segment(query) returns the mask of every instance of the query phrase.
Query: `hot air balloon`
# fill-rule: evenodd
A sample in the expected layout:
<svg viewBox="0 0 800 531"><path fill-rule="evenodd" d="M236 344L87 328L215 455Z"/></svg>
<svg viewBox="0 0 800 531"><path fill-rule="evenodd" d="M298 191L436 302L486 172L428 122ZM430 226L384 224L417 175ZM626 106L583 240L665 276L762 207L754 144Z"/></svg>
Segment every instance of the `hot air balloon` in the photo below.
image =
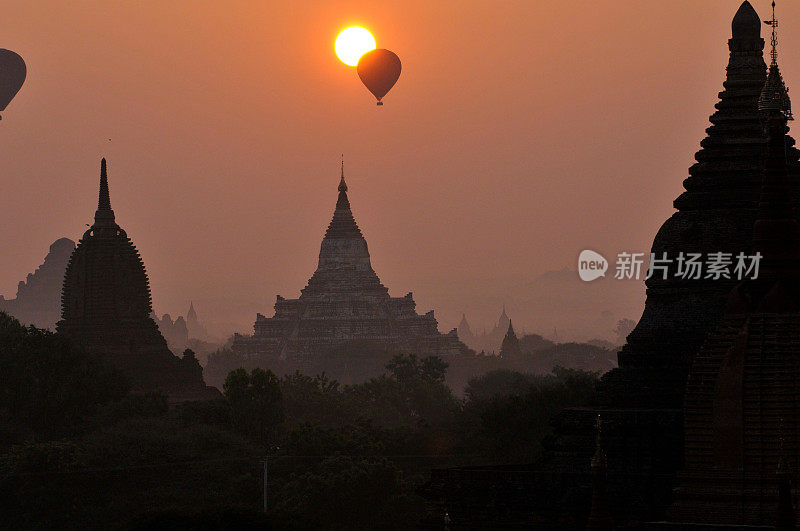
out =
<svg viewBox="0 0 800 531"><path fill-rule="evenodd" d="M20 89L26 77L26 66L24 61L21 56L12 51L4 49L0 49L0 111L3 111Z"/></svg>
<svg viewBox="0 0 800 531"><path fill-rule="evenodd" d="M401 73L401 62L398 56L394 53L385 49L374 49L363 54L359 59L357 65L357 72L362 82L377 99L377 105L383 105L382 99L396 83Z"/></svg>

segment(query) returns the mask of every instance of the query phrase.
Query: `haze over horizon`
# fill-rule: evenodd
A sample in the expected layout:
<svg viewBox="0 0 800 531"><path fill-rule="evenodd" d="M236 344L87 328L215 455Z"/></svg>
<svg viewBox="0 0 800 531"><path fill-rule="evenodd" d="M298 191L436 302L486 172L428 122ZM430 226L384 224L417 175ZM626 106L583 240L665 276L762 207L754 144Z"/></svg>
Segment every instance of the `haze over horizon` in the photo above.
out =
<svg viewBox="0 0 800 531"><path fill-rule="evenodd" d="M1 46L20 52L29 67L25 85L0 121L0 150L6 184L13 182L15 193L0 200L4 252L0 264L0 293L13 298L17 283L40 264L49 245L60 236L78 240L95 211L100 156L108 157L112 205L118 220L139 249L149 272L156 313L183 314L193 299L202 318L234 324L247 333L257 311L269 315L276 294L295 298L315 269L319 244L334 208L342 152L354 215L369 244L374 268L394 297L413 291L421 312L434 308L442 331L455 327L463 311L478 328L492 325L505 301L516 327L549 333L547 297L533 296L531 287L544 272L575 268L578 252L589 247L612 259L618 252L648 252L657 229L671 214L724 80L730 22L741 1L646 3L624 0L599 8L595 2L546 0L533 3L391 2L352 1L323 6L315 2L167 3L40 2L4 8ZM403 59L403 76L379 110L351 69L335 59L332 42L341 28L360 23ZM643 282L604 280L584 285L587 299L605 301L618 318L639 318L644 300ZM800 33L792 21L800 20L800 5L779 1L781 68L789 88L800 82ZM768 18L769 1L754 0L761 18ZM573 322L587 317L575 309Z"/></svg>

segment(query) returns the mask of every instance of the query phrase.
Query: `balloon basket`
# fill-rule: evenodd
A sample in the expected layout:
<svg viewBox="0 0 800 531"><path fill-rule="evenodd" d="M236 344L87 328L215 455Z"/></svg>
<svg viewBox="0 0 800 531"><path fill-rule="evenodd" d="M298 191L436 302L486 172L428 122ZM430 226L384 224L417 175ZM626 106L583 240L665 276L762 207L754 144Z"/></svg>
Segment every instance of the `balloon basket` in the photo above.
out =
<svg viewBox="0 0 800 531"><path fill-rule="evenodd" d="M376 105L379 106L383 106L383 102L379 101L378 101Z"/></svg>

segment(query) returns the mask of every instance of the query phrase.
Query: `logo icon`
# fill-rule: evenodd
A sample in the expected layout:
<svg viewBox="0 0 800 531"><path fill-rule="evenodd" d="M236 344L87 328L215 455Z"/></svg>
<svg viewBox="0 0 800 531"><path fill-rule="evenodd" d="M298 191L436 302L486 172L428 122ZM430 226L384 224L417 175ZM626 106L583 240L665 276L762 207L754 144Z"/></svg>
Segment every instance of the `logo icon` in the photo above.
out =
<svg viewBox="0 0 800 531"><path fill-rule="evenodd" d="M578 263L578 274L582 281L589 282L604 276L609 266L608 262L603 256L596 252L591 250L582 250L579 256Z"/></svg>

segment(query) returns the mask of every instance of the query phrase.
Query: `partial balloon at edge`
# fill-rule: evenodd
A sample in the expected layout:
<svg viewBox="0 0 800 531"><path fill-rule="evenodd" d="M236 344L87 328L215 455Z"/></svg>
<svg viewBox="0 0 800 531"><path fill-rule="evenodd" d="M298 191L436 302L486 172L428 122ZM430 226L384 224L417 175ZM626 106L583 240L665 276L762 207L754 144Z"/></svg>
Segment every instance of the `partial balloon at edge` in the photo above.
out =
<svg viewBox="0 0 800 531"><path fill-rule="evenodd" d="M25 63L21 56L14 52L6 49L0 49L0 111L3 111L16 95L25 81L27 72Z"/></svg>
<svg viewBox="0 0 800 531"><path fill-rule="evenodd" d="M399 78L402 68L400 58L394 53L385 49L374 49L362 55L359 59L357 66L357 72L362 82L367 88L377 99L377 105L383 105L381 100L392 88Z"/></svg>

